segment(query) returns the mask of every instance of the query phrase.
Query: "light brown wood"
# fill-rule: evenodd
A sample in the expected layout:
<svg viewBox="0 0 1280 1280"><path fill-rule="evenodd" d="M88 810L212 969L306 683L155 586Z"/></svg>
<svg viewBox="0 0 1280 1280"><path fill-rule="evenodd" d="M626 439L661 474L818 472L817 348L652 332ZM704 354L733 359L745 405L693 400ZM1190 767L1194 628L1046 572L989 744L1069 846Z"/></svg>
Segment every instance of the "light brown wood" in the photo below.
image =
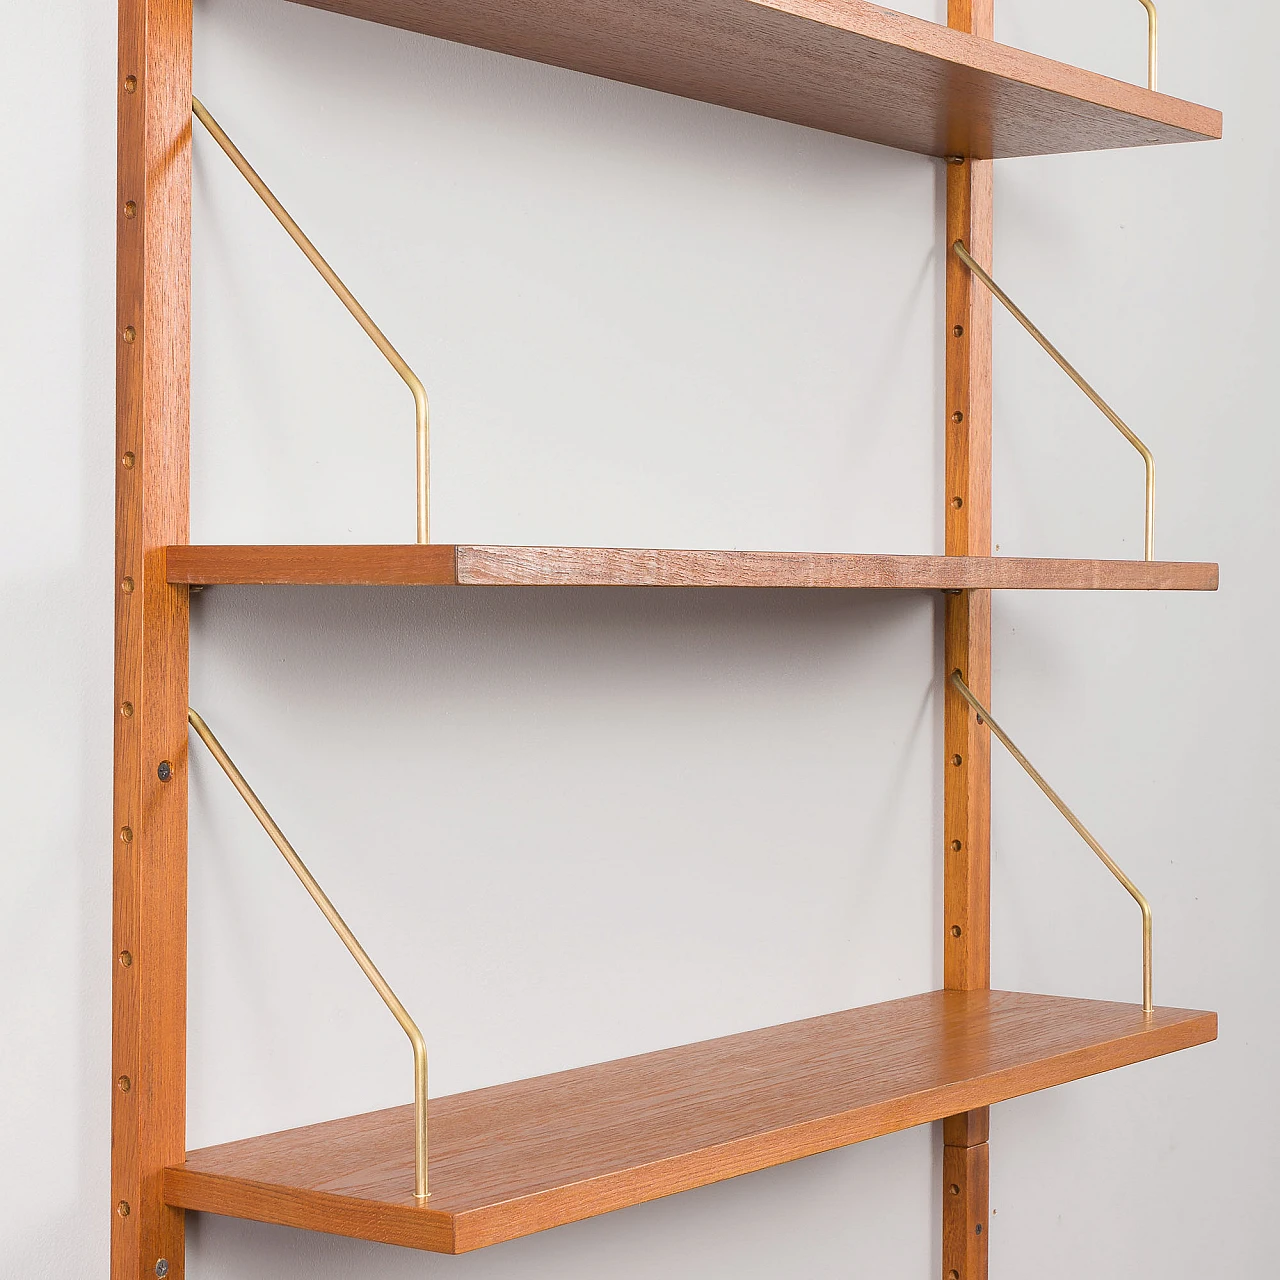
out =
<svg viewBox="0 0 1280 1280"><path fill-rule="evenodd" d="M980 700L990 698L991 644L991 596L988 590L969 590L946 601L944 649L944 982L948 988L967 990L989 985L989 903L990 737L949 682L950 673L958 669ZM946 552L957 559L989 555L991 544L991 299L952 254L948 254L946 322L946 491ZM948 167L947 244L962 238L980 263L991 263L993 194L991 161L974 161ZM990 3L980 11L963 5L965 19L990 25Z"/></svg>
<svg viewBox="0 0 1280 1280"><path fill-rule="evenodd" d="M99 1086L112 1095L111 1270L112 1280L138 1280L166 1258L170 1280L181 1280L184 1266L183 1217L162 1198L162 1170L185 1150L186 877L188 592L165 579L165 546L188 537L188 454L191 0L121 0L119 11L117 250L116 622L114 823L108 839L114 863L113 952L101 958L113 975L112 1065ZM158 778L161 761L169 762L170 780Z"/></svg>
<svg viewBox="0 0 1280 1280"><path fill-rule="evenodd" d="M1137 1006L1008 993L934 992L924 995L431 1101L431 1199L424 1209L413 1204L412 1108L402 1107L194 1152L165 1178L166 1197L177 1206L432 1250L460 1253L912 1126L1212 1040L1217 1020L1214 1014L1161 1009L1148 1021Z"/></svg>
<svg viewBox="0 0 1280 1280"><path fill-rule="evenodd" d="M950 249L960 239L979 262L990 269L993 249L993 162L982 158L948 165L946 215L942 250L946 260L945 478L944 499L946 552L954 557L990 556L992 540L992 299ZM982 990L990 986L990 740L949 682L950 673L959 669L979 697L990 697L992 594L987 590L969 590L947 598L944 617L944 831L944 909L943 928L944 986L961 991ZM988 1280L986 1242L980 1235L987 1221L989 1168L989 1109L984 1107L945 1117L943 1127L942 1275L947 1280ZM951 27L986 39L993 35L994 0L949 0L948 20Z"/></svg>
<svg viewBox="0 0 1280 1280"><path fill-rule="evenodd" d="M860 0L299 0L316 7L707 102L936 156L959 154L990 158L1159 144L1221 137L1220 113L912 17ZM1133 40L1135 80L1146 72L1140 29Z"/></svg>
<svg viewBox="0 0 1280 1280"><path fill-rule="evenodd" d="M943 1249L943 1280L986 1280L988 1273L989 1223L989 1145L984 1142L971 1146L943 1146Z"/></svg>
<svg viewBox="0 0 1280 1280"><path fill-rule="evenodd" d="M982 1108L977 1110L963 1113L945 1118L943 1138L945 1146L969 1147L988 1142L990 1134L990 1119L989 1108Z"/></svg>
<svg viewBox="0 0 1280 1280"><path fill-rule="evenodd" d="M169 582L188 584L279 584L607 586L852 588L932 590L970 588L1090 590L1216 590L1218 579L1217 565L1192 563L799 553L596 548L375 545L376 546L170 546L166 555Z"/></svg>
<svg viewBox="0 0 1280 1280"><path fill-rule="evenodd" d="M170 582L198 585L234 584L267 585L456 585L456 546L442 544L424 545L377 545L248 545L170 546L167 552L167 571Z"/></svg>

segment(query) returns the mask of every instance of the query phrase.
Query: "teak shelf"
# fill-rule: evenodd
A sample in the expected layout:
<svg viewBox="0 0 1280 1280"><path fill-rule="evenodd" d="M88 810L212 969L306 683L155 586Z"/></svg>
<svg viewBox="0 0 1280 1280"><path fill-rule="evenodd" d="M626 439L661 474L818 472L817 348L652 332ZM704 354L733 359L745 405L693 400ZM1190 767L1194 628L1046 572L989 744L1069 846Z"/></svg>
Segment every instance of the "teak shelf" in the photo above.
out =
<svg viewBox="0 0 1280 1280"><path fill-rule="evenodd" d="M173 546L166 549L166 577L173 584L449 585L810 588L928 590L997 589L1214 591L1218 585L1218 565L1201 563L1032 559L1006 557L902 556L856 554L554 547L435 545Z"/></svg>
<svg viewBox="0 0 1280 1280"><path fill-rule="evenodd" d="M949 1280L987 1280L989 1106L1010 1098L1204 1043L1217 1036L1216 1015L1154 1006L1150 908L1145 898L990 715L992 590L1215 590L1217 565L1155 560L1152 453L991 278L993 158L1202 140L1222 135L1218 112L994 43L991 0L950 0L948 28L855 0L304 0L317 7L666 92L946 159L946 396L945 555L440 545L429 542L429 418L424 387L191 91L191 0L121 0L118 129L117 477L113 1001L112 1280L182 1278L186 1211L194 1209L455 1254L923 1123L942 1121L942 1275ZM427 1099L425 1040L203 719L188 708L189 589L236 584L856 588L945 592L942 991L445 1098ZM189 543L189 280L192 110L415 393L418 454L418 543L386 546L197 546ZM414 1042L415 1104L187 1153L185 1127L188 723L235 785ZM998 558L991 554L991 299L998 298L1141 454L1147 471L1144 560ZM1126 1004L990 991L990 738L1008 748L1141 908L1143 924L1143 1002ZM1156 83L1155 13L1151 11L1149 77Z"/></svg>
<svg viewBox="0 0 1280 1280"><path fill-rule="evenodd" d="M395 1108L192 1152L183 1166L165 1172L165 1197L177 1206L456 1254L878 1136L1210 1041L1217 1035L1215 1014L1161 1008L1150 1021L1131 1005L990 991L942 991L432 1100L433 1175L440 1187L423 1211L409 1192L412 1185L412 1107Z"/></svg>
<svg viewBox="0 0 1280 1280"><path fill-rule="evenodd" d="M297 0L306 5L921 154L989 159L1165 144L1221 138L1221 113L859 0L495 0Z"/></svg>

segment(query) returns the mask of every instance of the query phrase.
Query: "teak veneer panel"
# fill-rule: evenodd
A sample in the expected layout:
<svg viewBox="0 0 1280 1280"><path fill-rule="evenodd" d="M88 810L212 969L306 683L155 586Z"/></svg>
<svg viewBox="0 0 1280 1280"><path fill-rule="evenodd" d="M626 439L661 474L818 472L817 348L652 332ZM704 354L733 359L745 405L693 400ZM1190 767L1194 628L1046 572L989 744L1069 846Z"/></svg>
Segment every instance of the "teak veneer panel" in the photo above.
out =
<svg viewBox="0 0 1280 1280"><path fill-rule="evenodd" d="M1220 138L1221 113L860 0L297 0L313 7L919 153L993 158L1106 149ZM1146 72L1141 14L1134 15L1133 58L1135 77Z"/></svg>
<svg viewBox="0 0 1280 1280"><path fill-rule="evenodd" d="M199 585L234 584L263 585L453 585L457 583L455 545L373 544L369 545L198 545L170 546L166 552L169 582Z"/></svg>
<svg viewBox="0 0 1280 1280"><path fill-rule="evenodd" d="M170 546L167 550L167 580L176 584L449 585L741 587L903 589L1217 590L1218 567L1207 563L1033 559L980 556L895 556L862 554L442 545L222 546Z"/></svg>
<svg viewBox="0 0 1280 1280"><path fill-rule="evenodd" d="M412 1106L396 1108L192 1152L165 1176L165 1198L175 1206L443 1252L460 1253L917 1125L1215 1039L1216 1014L1159 1008L1149 1020L1137 1006L1026 994L940 991L431 1101L431 1199L425 1208L414 1204Z"/></svg>

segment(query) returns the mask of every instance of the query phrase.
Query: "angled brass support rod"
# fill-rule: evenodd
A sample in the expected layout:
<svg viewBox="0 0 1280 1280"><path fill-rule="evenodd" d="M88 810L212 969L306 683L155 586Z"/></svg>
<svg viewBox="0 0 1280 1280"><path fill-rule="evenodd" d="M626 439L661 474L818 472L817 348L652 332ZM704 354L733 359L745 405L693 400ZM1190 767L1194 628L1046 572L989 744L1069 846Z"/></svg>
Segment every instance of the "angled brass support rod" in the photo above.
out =
<svg viewBox="0 0 1280 1280"><path fill-rule="evenodd" d="M951 682L977 716L979 724L986 724L990 732L1005 747L1135 901L1141 910L1143 935L1143 1009L1146 1014L1154 1013L1152 966L1152 914L1148 901L1133 882L1103 848L997 723L965 683L960 671L951 674Z"/></svg>
<svg viewBox="0 0 1280 1280"><path fill-rule="evenodd" d="M272 840L409 1038L413 1049L415 1108L415 1197L421 1205L428 1200L428 1063L425 1039L419 1029L334 906L200 715L189 707L189 722Z"/></svg>
<svg viewBox="0 0 1280 1280"><path fill-rule="evenodd" d="M429 543L429 404L423 384L301 229L250 165L221 127L198 99L192 98L193 112L348 310L410 389L415 402L417 454L417 544Z"/></svg>
<svg viewBox="0 0 1280 1280"><path fill-rule="evenodd" d="M1154 0L1139 0L1147 11L1148 23L1148 87L1153 91L1157 91L1158 65L1158 14Z"/></svg>
<svg viewBox="0 0 1280 1280"><path fill-rule="evenodd" d="M1055 347L969 253L962 241L956 240L951 248L971 272L1003 305L1140 454L1144 462L1146 473L1145 502L1145 560L1154 561L1155 493L1155 462L1150 450Z"/></svg>

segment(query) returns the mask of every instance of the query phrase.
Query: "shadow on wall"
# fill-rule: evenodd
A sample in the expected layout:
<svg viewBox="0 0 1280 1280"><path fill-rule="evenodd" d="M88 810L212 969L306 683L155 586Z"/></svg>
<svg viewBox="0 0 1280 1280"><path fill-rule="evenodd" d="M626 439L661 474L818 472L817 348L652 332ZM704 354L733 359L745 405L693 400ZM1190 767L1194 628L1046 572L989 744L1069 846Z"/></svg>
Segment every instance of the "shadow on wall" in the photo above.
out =
<svg viewBox="0 0 1280 1280"><path fill-rule="evenodd" d="M907 994L935 986L937 799L936 601L916 594L705 591L212 588L196 598L191 697L428 1034L435 1096ZM402 1036L212 760L193 739L190 1144L196 1146L403 1102L410 1075Z"/></svg>
<svg viewBox="0 0 1280 1280"><path fill-rule="evenodd" d="M213 5L196 31L196 81L203 100L425 383L432 403L433 535L438 541L793 548L926 552L940 547L941 255L939 240L941 165L929 159L292 6ZM194 161L193 526L195 541L408 541L414 532L413 411L406 389L209 137L197 130Z"/></svg>

